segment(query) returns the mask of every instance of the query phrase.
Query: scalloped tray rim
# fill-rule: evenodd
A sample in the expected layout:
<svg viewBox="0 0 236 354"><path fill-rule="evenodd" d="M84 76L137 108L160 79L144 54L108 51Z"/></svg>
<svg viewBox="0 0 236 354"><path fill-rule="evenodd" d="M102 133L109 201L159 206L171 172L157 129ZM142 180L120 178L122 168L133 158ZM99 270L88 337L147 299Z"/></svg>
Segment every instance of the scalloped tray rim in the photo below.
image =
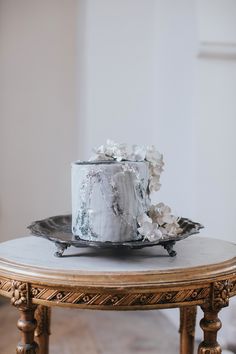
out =
<svg viewBox="0 0 236 354"><path fill-rule="evenodd" d="M43 219L32 222L27 228L30 230L32 235L42 237L51 241L55 243L64 244L69 246L80 247L111 248L140 248L153 246L158 245L164 246L166 243L180 241L192 235L199 233L204 226L199 223L193 221L189 219L181 217L181 219L195 224L195 228L188 232L174 236L167 235L163 238L155 241L150 241L143 238L139 240L120 242L114 242L108 241L104 242L100 241L94 241L79 239L80 238L74 239L75 237L70 230L71 230L71 214L65 215L59 215L53 216ZM61 226L61 230L58 226L58 230L52 229L52 233L46 232L46 230L43 231L42 224L46 222L48 227L50 222L55 225L55 219L62 219L68 222ZM69 230L64 230L66 226Z"/></svg>

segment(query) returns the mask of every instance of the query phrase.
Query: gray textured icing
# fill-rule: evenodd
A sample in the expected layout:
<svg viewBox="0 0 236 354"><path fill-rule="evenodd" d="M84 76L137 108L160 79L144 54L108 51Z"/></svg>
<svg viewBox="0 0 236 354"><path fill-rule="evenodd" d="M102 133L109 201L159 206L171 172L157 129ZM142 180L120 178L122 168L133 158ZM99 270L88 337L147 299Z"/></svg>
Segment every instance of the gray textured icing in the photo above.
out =
<svg viewBox="0 0 236 354"><path fill-rule="evenodd" d="M147 211L150 201L147 191L149 175L148 162L143 161L139 162L124 161L120 162L112 161L94 161L92 162L76 162L72 164L72 231L74 235L86 240L119 242L135 240L139 238L137 231L137 216Z"/></svg>

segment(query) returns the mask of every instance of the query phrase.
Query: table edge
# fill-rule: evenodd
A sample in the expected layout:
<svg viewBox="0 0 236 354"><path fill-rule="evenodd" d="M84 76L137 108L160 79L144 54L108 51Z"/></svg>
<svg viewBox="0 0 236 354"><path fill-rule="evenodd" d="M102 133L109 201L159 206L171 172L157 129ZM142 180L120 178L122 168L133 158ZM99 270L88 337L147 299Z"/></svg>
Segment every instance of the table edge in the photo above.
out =
<svg viewBox="0 0 236 354"><path fill-rule="evenodd" d="M179 268L175 270L171 269L155 271L119 272L99 272L79 271L62 272L55 270L37 267L30 267L26 265L22 265L8 260L0 259L0 277L2 276L8 278L20 280L28 282L35 282L49 286L53 285L72 287L88 286L93 288L100 287L111 287L115 288L134 286L138 287L153 286L171 286L181 284L191 284L210 281L225 276L236 273L236 256L226 261L209 265L199 266L187 268Z"/></svg>

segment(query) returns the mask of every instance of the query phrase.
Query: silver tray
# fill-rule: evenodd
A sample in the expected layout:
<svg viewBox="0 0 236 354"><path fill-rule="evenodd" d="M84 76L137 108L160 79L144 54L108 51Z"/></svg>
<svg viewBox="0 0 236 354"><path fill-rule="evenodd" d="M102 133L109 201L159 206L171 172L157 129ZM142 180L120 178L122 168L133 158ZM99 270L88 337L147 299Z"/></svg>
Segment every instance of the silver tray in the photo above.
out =
<svg viewBox="0 0 236 354"><path fill-rule="evenodd" d="M144 238L136 241L122 242L109 242L89 241L80 239L72 234L71 227L71 215L59 215L32 222L28 227L32 234L33 235L42 237L55 243L57 250L54 255L58 257L61 257L66 249L71 246L83 248L89 247L98 248L107 248L118 249L122 248L135 249L139 249L145 247L157 246L158 245L163 246L171 257L175 256L176 252L172 249L176 242L185 239L191 235L199 233L203 226L186 218L180 218L178 222L183 231L182 233L176 236L167 235L157 241L150 241Z"/></svg>

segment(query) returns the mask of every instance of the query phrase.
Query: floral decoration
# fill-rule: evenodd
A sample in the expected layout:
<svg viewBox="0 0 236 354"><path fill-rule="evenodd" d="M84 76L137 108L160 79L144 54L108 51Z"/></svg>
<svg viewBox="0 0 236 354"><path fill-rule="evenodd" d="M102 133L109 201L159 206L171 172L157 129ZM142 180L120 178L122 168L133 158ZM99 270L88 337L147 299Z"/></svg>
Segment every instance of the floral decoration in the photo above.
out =
<svg viewBox="0 0 236 354"><path fill-rule="evenodd" d="M144 238L144 240L147 239L150 241L156 241L162 238L162 233L160 229L159 230L159 225L152 220L148 215L144 213L144 214L138 217L137 220L137 221L139 225L138 231Z"/></svg>
<svg viewBox="0 0 236 354"><path fill-rule="evenodd" d="M171 210L168 206L163 203L160 203L156 205L152 205L147 213L148 214L144 214L136 219L139 225L138 231L144 238L150 241L156 241L163 238L167 235L174 236L182 232L182 230L178 223L178 218L171 214Z"/></svg>
<svg viewBox="0 0 236 354"><path fill-rule="evenodd" d="M114 160L119 162L122 161L149 161L149 171L150 175L149 180L149 189L148 187L150 193L159 190L161 186L160 181L160 176L163 170L164 163L163 160L163 155L159 153L156 149L154 145L149 146L145 147L143 146L133 145L130 147L126 144L118 144L111 140L107 140L106 144L94 149L94 155L90 159L90 161L99 161Z"/></svg>
<svg viewBox="0 0 236 354"><path fill-rule="evenodd" d="M90 161L99 161L114 160L119 162L124 161L145 161L149 162L149 180L147 193L150 194L155 191L159 190L161 186L160 181L160 177L163 170L164 163L163 160L163 155L157 151L154 145L148 146L147 147L135 145L129 146L126 144L120 144L108 139L106 144L99 147L93 150L94 154L90 159ZM160 203L155 205L151 205L147 213L141 215L137 218L138 228L138 232L142 235L144 240L147 239L150 241L156 241L163 238L167 235L172 236L178 235L183 230L179 227L178 218L171 214L171 209L163 203Z"/></svg>

